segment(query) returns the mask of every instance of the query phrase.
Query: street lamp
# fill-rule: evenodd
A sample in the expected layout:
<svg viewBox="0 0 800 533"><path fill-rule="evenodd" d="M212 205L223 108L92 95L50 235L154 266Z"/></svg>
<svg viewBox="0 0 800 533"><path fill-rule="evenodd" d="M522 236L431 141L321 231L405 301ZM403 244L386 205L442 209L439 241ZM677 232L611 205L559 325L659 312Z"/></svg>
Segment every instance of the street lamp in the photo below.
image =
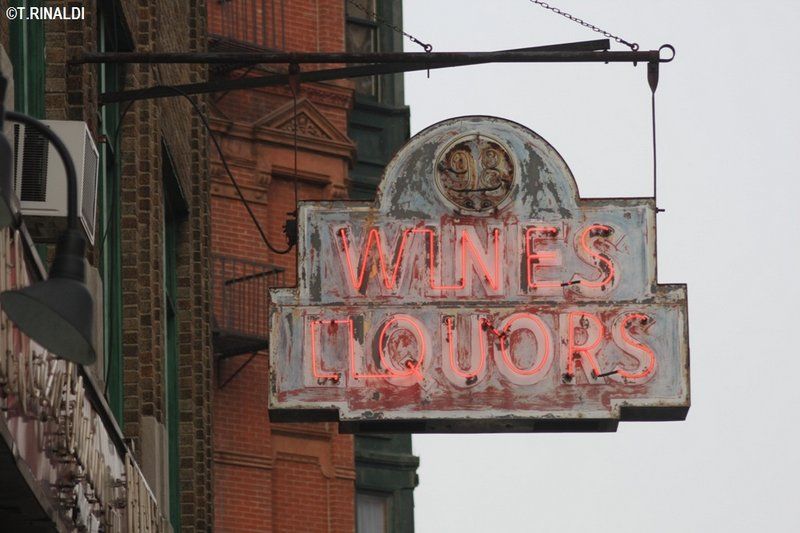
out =
<svg viewBox="0 0 800 533"><path fill-rule="evenodd" d="M65 359L84 365L93 363L97 356L92 342L93 334L93 299L85 283L85 241L79 229L77 202L77 177L73 161L63 141L49 128L38 120L23 114L9 111L4 113L0 106L0 132L6 118L35 129L48 139L59 155L66 169L67 181L67 229L61 234L56 247L56 255L47 279L17 290L4 291L0 296L0 307L19 329L45 349ZM5 136L0 133L0 183L3 187L0 203L0 225L7 217L11 226L16 220L16 215L10 208L7 216L3 209L11 205L9 198L16 199L13 189L7 186L11 181L11 151ZM0 75L0 98L4 92L6 81Z"/></svg>

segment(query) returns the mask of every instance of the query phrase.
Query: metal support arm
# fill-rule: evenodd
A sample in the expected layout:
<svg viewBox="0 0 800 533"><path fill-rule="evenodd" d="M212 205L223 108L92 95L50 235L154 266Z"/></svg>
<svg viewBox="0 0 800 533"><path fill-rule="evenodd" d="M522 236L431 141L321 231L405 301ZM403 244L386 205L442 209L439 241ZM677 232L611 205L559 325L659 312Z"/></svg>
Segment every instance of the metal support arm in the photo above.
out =
<svg viewBox="0 0 800 533"><path fill-rule="evenodd" d="M323 69L293 74L275 74L266 76L225 79L168 87L161 86L102 94L100 99L103 104L124 101L158 98L173 95L176 88L187 94L196 94L286 85L293 79L301 83L326 81L374 75L437 69L497 62L634 62L670 62L674 56L674 49L668 44L655 51L613 52L606 51L610 45L608 39L595 40L492 52L392 53L366 54L276 53L214 53L198 54L176 53L157 54L135 53L86 54L77 62L92 63L98 62L195 63L214 63L221 62L242 65L264 63L286 63L297 66L301 63L368 63L372 64ZM670 57L661 58L660 53L665 47L673 52Z"/></svg>
<svg viewBox="0 0 800 533"><path fill-rule="evenodd" d="M660 50L640 51L627 51L541 50L528 49L490 52L431 52L340 53L266 52L233 53L227 52L190 53L184 52L162 53L129 52L87 53L70 63L75 64L94 63L185 64L375 64L418 64L437 65L463 62L532 63L597 62L607 63L618 62L669 62L672 58L660 58Z"/></svg>

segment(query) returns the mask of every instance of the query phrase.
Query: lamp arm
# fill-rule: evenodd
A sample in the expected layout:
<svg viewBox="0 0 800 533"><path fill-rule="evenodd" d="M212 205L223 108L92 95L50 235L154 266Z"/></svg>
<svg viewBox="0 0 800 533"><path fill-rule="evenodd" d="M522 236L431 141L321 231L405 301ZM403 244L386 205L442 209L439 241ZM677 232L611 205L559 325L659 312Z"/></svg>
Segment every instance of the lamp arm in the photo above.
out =
<svg viewBox="0 0 800 533"><path fill-rule="evenodd" d="M67 212L68 228L78 230L79 226L77 202L78 189L77 180L77 176L73 160L69 152L61 138L57 135L48 127L38 120L27 115L11 111L5 111L5 118L12 122L16 122L24 124L37 130L50 141L55 148L61 159L66 170L67 182Z"/></svg>

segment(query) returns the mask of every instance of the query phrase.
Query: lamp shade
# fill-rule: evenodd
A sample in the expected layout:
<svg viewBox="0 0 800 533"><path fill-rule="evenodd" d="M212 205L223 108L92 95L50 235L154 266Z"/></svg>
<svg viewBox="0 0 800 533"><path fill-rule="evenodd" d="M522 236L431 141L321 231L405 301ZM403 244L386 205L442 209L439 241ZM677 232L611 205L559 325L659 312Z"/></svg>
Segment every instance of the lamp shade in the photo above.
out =
<svg viewBox="0 0 800 533"><path fill-rule="evenodd" d="M92 340L93 299L85 284L77 280L66 278L50 278L19 290L7 291L0 294L0 305L2 309L20 330L44 348L56 355L68 360L85 365L92 364L96 358Z"/></svg>
<svg viewBox="0 0 800 533"><path fill-rule="evenodd" d="M47 279L21 289L6 291L0 294L0 307L22 332L53 354L83 365L91 364L97 359L93 344L93 298L85 284L85 241L78 229L78 184L73 159L62 139L43 123L24 114L5 111L0 103L0 190L0 223L10 215L13 219L13 208L4 212L2 203L8 204L8 198L15 198L11 181L10 147L2 132L2 126L6 118L33 128L49 140L62 160L67 176L67 230L62 233L57 244L55 258ZM0 102L8 81L0 75Z"/></svg>
<svg viewBox="0 0 800 533"><path fill-rule="evenodd" d="M56 254L48 279L17 290L6 291L0 294L0 307L21 331L50 352L65 359L84 365L91 364L97 359L93 343L93 298L85 284L85 261L83 256L86 243L78 230L68 229L61 235L56 250Z"/></svg>

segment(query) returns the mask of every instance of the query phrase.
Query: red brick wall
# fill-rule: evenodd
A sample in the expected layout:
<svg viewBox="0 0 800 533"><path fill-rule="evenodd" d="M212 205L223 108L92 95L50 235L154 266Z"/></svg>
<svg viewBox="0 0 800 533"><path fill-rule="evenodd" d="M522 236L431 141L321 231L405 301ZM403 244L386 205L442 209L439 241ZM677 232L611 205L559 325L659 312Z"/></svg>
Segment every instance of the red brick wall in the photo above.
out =
<svg viewBox="0 0 800 533"><path fill-rule="evenodd" d="M344 33L344 1L290 0L247 0L225 4L217 2L208 3L208 34L233 37L241 41L289 50L314 52L321 51L331 52L344 51L345 44ZM266 26L266 31L262 30L262 25Z"/></svg>
<svg viewBox="0 0 800 533"><path fill-rule="evenodd" d="M223 388L215 391L213 404L215 479L215 532L269 531L293 533L352 532L355 528L355 473L352 436L339 435L336 424L270 424L268 417L268 359L265 351L257 356ZM293 134L295 98L287 87L232 92L209 99L213 127L218 133L228 163L261 226L274 246L283 249L286 242L282 228L288 212L294 211L295 138ZM352 85L347 82L303 86L297 95L297 168L299 199L328 199L344 197L353 153L352 142L346 137L348 112L352 104ZM295 250L285 256L268 251L213 149L210 155L212 180L212 251L219 254L286 267L286 285L294 285L296 277ZM285 3L285 49L311 51L342 51L344 47L344 2L340 0L304 0ZM247 354L221 360L216 381L223 383L251 356ZM209 34L222 33L221 7L216 1L209 3ZM267 71L254 71L248 75L266 75Z"/></svg>
<svg viewBox="0 0 800 533"><path fill-rule="evenodd" d="M351 437L338 435L335 424L270 424L267 412L267 356L261 354L214 396L215 496L216 531L220 533L262 531L294 533L347 532L354 530L354 487L353 442ZM226 379L250 356L241 356L240 360L223 364L220 379Z"/></svg>

